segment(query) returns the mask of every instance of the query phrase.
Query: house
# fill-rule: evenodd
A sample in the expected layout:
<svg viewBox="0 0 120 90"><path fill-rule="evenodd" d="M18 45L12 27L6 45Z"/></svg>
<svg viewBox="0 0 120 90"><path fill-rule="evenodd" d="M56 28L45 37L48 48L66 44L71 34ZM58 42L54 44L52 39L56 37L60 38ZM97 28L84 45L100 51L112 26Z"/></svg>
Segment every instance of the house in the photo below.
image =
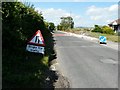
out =
<svg viewBox="0 0 120 90"><path fill-rule="evenodd" d="M120 32L120 18L116 20L115 20L112 22L108 24L114 31L116 34L116 32Z"/></svg>

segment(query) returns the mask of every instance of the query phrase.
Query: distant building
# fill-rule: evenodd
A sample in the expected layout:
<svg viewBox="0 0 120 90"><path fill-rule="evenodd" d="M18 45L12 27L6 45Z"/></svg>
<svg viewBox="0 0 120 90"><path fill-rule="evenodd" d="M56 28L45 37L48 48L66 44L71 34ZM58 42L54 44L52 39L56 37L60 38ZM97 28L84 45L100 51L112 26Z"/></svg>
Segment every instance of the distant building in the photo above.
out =
<svg viewBox="0 0 120 90"><path fill-rule="evenodd" d="M116 32L120 32L120 18L116 20L115 20L112 22L108 24L114 31L116 34Z"/></svg>

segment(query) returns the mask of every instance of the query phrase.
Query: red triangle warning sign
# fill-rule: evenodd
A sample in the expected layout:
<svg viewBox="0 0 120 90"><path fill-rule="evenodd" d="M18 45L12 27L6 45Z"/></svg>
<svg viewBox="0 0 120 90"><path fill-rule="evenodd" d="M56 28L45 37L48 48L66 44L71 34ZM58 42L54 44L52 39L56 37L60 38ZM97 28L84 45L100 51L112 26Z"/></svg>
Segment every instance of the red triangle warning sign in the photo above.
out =
<svg viewBox="0 0 120 90"><path fill-rule="evenodd" d="M44 40L40 30L39 29L29 41L28 44L30 44L40 46L45 46Z"/></svg>

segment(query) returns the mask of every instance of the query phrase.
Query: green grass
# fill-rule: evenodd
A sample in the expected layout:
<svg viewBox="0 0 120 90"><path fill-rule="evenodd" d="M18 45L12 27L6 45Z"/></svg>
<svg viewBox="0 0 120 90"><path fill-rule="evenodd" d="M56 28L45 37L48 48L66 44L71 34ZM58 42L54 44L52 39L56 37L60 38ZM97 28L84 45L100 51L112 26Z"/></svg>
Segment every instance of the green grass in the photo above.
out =
<svg viewBox="0 0 120 90"><path fill-rule="evenodd" d="M107 34L98 33L92 32L86 32L87 35L93 37L99 38L99 36L106 36L107 40L115 42L120 42L120 36Z"/></svg>
<svg viewBox="0 0 120 90"><path fill-rule="evenodd" d="M69 30L65 30L68 32L71 32L77 34L79 34L86 33L84 34L92 37L99 38L99 36L106 36L107 40L115 42L120 42L120 35L115 34L113 35L100 33L92 32L87 29L73 29Z"/></svg>

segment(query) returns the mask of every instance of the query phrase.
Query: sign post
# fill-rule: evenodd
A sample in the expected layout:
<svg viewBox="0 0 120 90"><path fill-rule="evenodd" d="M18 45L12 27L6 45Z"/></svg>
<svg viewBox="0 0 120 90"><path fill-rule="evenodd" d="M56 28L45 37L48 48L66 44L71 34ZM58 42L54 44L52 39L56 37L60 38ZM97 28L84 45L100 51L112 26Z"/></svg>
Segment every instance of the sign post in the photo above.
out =
<svg viewBox="0 0 120 90"><path fill-rule="evenodd" d="M44 47L45 45L43 37L40 30L39 29L29 41L27 44L26 49L27 51L31 52L44 54L44 50L45 52Z"/></svg>

